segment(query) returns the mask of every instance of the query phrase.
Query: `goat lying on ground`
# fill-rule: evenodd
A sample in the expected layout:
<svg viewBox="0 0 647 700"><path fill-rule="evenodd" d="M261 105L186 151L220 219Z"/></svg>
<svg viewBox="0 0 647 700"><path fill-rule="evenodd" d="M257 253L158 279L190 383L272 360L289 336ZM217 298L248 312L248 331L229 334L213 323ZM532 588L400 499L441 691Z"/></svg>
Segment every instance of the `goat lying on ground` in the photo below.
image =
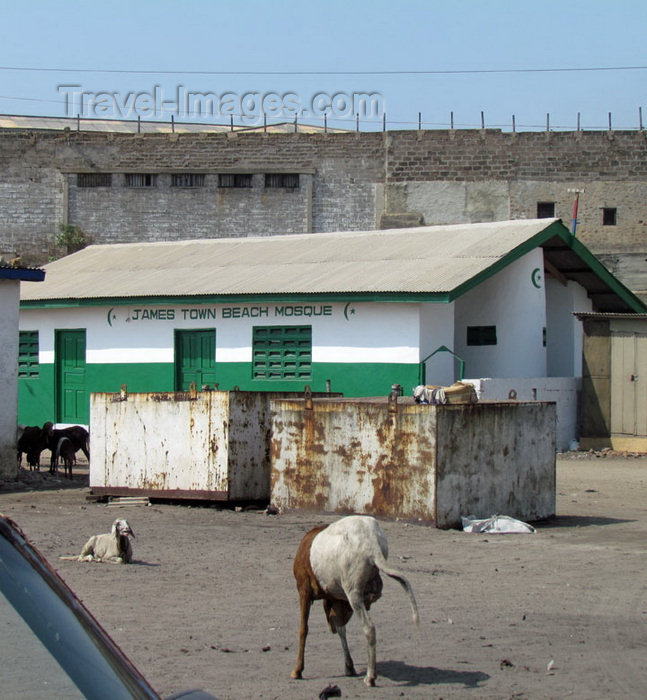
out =
<svg viewBox="0 0 647 700"><path fill-rule="evenodd" d="M347 516L329 525L314 528L302 539L295 557L293 569L299 595L301 616L298 655L295 667L291 674L293 678L302 678L309 613L313 600L322 599L330 631L339 635L344 653L346 675L356 675L346 637L346 624L355 611L362 623L368 646L368 661L365 684L374 687L376 675L376 638L375 627L368 613L371 604L380 598L382 589L380 571L398 581L407 593L412 610L414 623L418 624L418 611L412 588L403 574L389 566L387 539L377 520L369 516Z"/></svg>
<svg viewBox="0 0 647 700"><path fill-rule="evenodd" d="M136 537L126 519L116 519L112 526L111 533L107 533L93 536L88 540L79 556L62 556L61 559L72 560L106 562L121 564L131 563L132 559L132 549L129 536Z"/></svg>
<svg viewBox="0 0 647 700"><path fill-rule="evenodd" d="M63 437L58 442L55 453L54 468L55 473L59 462L59 458L62 462L64 467L64 471L67 475L69 479L73 479L73 467L76 462L76 453L77 449L71 440L67 437Z"/></svg>

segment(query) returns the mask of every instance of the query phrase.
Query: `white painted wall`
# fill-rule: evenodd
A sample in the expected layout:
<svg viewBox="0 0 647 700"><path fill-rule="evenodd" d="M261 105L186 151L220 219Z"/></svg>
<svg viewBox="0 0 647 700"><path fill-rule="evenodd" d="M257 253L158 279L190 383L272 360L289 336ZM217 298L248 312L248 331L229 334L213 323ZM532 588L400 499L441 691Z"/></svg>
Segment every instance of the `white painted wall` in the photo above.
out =
<svg viewBox="0 0 647 700"><path fill-rule="evenodd" d="M374 303L334 304L293 305L272 304L135 306L129 307L90 307L67 309L23 309L20 314L20 329L39 329L40 363L54 363L54 330L60 329L86 328L86 359L88 363L173 362L174 329L216 328L216 362L250 362L252 358L251 342L253 325L313 325L313 362L362 362L419 363L420 326L418 305L401 303L378 304ZM285 309L300 307L300 315L285 315ZM207 318L191 318L201 310L207 313ZM155 312L157 319L146 318L148 312Z"/></svg>
<svg viewBox="0 0 647 700"><path fill-rule="evenodd" d="M554 278L546 278L547 345L547 376L557 377L582 376L582 356L583 338L582 323L573 313L592 311L592 303L583 287L575 282L571 281L564 285Z"/></svg>
<svg viewBox="0 0 647 700"><path fill-rule="evenodd" d="M543 329L546 324L546 309L543 276L543 251L539 248L530 252L478 286L456 300L455 343L456 352L466 361L466 376L476 377L525 377L546 376L546 349L543 345ZM466 339L467 326L486 326L495 325L497 329L497 346L467 346Z"/></svg>
<svg viewBox="0 0 647 700"><path fill-rule="evenodd" d="M19 280L12 280L0 279L0 394L3 398L0 402L0 478L14 478L17 472L16 449L15 441L17 422L17 373L19 296L20 284Z"/></svg>
<svg viewBox="0 0 647 700"><path fill-rule="evenodd" d="M538 377L534 378L494 378L466 379L465 381L474 384L479 401L504 401L508 400L525 401L545 401L556 402L556 447L558 451L568 450L571 443L579 439L579 423L578 419L579 395L581 388L581 379L574 377Z"/></svg>
<svg viewBox="0 0 647 700"><path fill-rule="evenodd" d="M454 303L443 304L423 303L420 307L420 362L442 346L454 351L454 319L455 307ZM455 372L455 361L452 355L446 352L439 352L426 361L426 384L443 385L452 384L456 376Z"/></svg>

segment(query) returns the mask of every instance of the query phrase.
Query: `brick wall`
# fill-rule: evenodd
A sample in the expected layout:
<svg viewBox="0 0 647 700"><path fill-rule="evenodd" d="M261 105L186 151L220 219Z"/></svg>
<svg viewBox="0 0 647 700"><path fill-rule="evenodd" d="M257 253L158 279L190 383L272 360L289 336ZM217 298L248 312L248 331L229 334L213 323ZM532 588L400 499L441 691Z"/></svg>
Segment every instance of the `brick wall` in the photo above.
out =
<svg viewBox="0 0 647 700"><path fill-rule="evenodd" d="M130 134L0 129L0 253L21 253L24 264L41 264L64 253L53 244L58 224L65 221L82 227L92 242L108 242L293 232L372 229L378 227L384 211L391 214L418 213L424 223L466 222L500 218L535 217L537 201L554 201L556 214L570 224L574 196L568 189L581 188L578 236L596 252L618 256L630 253L637 259L647 250L647 143L643 132L504 133L496 130L416 131L377 133L281 134L245 133L181 134ZM299 187L291 191L264 187L264 173L300 173ZM252 189L219 189L218 173L254 173ZM78 188L76 173L113 172L112 187ZM125 173L152 173L158 175L156 188L138 189L124 187ZM204 188L171 187L171 175L176 172L205 174ZM616 226L602 226L602 207L618 208Z"/></svg>

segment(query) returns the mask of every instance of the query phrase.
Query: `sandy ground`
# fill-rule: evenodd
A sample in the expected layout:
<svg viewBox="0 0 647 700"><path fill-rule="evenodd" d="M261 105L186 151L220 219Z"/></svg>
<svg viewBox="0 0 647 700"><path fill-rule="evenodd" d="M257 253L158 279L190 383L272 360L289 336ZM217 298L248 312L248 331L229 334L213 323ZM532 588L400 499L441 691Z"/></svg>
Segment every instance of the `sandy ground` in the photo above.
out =
<svg viewBox="0 0 647 700"><path fill-rule="evenodd" d="M48 478L35 490L0 490L0 510L16 521L162 696L186 688L202 687L223 700L253 698L316 699L326 686L336 683L345 698L645 698L647 689L647 458L574 455L558 457L558 517L539 526L535 535L476 535L399 522L383 522L390 543L390 560L410 577L421 612L421 626L413 627L406 598L396 582L385 579L383 598L371 610L378 632L378 687L367 689L360 678L345 678L339 640L327 631L320 603L313 607L303 681L289 678L296 654L298 603L291 569L294 552L302 535L315 524L333 521L332 515L298 513L273 515L260 512L156 503L149 506L109 506L88 501L87 471L77 470L73 484ZM89 535L107 531L115 517L126 517L135 530L134 565L91 564L59 560L59 555L78 553ZM359 622L349 623L349 641L359 673L366 669L365 645Z"/></svg>

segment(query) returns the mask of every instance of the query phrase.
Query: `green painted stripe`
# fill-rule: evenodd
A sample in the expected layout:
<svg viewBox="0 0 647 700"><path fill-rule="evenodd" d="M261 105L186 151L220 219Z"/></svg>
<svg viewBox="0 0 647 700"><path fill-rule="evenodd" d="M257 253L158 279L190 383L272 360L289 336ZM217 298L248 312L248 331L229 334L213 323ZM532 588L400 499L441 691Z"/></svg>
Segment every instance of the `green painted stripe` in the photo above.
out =
<svg viewBox="0 0 647 700"><path fill-rule="evenodd" d="M402 385L404 395L410 396L414 387L419 383L419 364L411 363L314 363L311 379L274 381L252 379L252 363L218 363L216 367L217 382L220 390L232 390L236 387L243 391L280 392L302 392L307 384L315 392L326 392L329 386L332 392L341 393L348 397L385 396L389 394L393 383ZM124 383L130 393L145 392L174 392L174 363L140 363L118 364L86 364L86 385L89 393L94 392L118 393ZM54 364L41 364L39 379L19 379L19 422L28 425L41 425L47 420L56 421L54 398Z"/></svg>

